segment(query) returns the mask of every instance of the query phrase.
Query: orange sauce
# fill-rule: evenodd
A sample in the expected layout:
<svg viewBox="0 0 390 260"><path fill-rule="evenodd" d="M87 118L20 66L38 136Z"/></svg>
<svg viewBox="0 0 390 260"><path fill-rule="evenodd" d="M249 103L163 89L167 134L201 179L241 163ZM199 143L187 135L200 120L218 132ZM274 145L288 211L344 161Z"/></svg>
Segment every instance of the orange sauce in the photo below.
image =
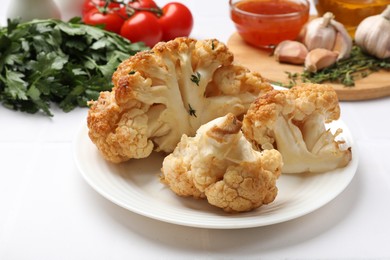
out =
<svg viewBox="0 0 390 260"><path fill-rule="evenodd" d="M296 39L303 25L308 21L309 15L309 6L296 1L282 0L245 0L240 2L236 2L231 9L231 17L236 26L238 32L244 40L252 45L265 48L273 46L284 40L292 40Z"/></svg>

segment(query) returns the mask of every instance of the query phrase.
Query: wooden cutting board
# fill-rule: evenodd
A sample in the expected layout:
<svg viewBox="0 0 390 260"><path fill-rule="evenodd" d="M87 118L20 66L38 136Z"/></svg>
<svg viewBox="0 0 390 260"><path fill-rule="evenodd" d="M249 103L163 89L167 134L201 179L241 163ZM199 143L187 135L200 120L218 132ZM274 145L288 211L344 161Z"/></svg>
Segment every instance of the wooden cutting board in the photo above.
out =
<svg viewBox="0 0 390 260"><path fill-rule="evenodd" d="M229 39L227 43L230 51L234 54L235 62L239 63L249 68L250 70L259 72L263 77L270 81L288 84L289 80L288 75L284 72L299 73L303 72L303 66L284 64L277 62L274 57L270 55L270 52L253 47L245 43L237 33L234 33ZM355 86L351 87L346 87L340 84L331 84L338 94L339 100L348 101L373 99L388 96L390 96L390 72L384 71L380 71L371 74L367 77L355 81Z"/></svg>

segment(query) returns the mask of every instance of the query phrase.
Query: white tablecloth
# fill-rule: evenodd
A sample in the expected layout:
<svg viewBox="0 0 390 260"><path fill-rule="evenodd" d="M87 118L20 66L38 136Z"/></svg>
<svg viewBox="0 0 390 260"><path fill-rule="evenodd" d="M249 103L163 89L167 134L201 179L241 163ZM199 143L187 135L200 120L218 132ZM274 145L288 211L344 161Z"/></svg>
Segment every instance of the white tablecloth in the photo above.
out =
<svg viewBox="0 0 390 260"><path fill-rule="evenodd" d="M342 119L352 132L360 158L357 173L349 186L334 200L312 213L290 221L269 226L238 230L220 230L193 228L169 224L138 215L113 204L94 191L82 178L73 161L72 142L81 125L85 124L87 109L77 109L67 114L54 108L54 118L49 118L39 114L33 115L12 111L0 106L0 260L40 259L232 259L390 259L390 97L375 100L354 102L341 102ZM227 0L207 0L183 1L192 10L195 20L192 38L216 38L225 42L235 30L229 18ZM8 1L2 1L1 22L5 24L5 14ZM156 1L162 5L169 1Z"/></svg>

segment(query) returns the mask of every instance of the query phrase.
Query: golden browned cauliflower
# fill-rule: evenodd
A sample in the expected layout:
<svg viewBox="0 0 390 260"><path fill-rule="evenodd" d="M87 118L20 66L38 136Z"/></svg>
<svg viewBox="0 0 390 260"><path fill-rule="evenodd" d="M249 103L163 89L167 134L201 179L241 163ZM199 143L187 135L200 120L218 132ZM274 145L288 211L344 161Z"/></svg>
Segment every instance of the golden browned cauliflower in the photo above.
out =
<svg viewBox="0 0 390 260"><path fill-rule="evenodd" d="M194 135L199 126L215 118L225 115L230 112L238 116L244 114L250 105L260 93L268 91L273 88L258 74L250 72L246 68L233 64L233 56L224 44L216 40L206 40L198 41L188 38L178 38L166 43L159 43L152 50L138 53L122 63L113 76L114 87L111 92L102 92L98 100L91 103L88 118L89 136L107 160L117 163L133 158L146 158L153 150L168 152L172 152L183 133L190 136Z"/></svg>
<svg viewBox="0 0 390 260"><path fill-rule="evenodd" d="M281 172L286 173L323 172L346 166L352 158L351 147L345 147L345 142L336 138L343 130L339 129L333 133L328 129L326 123L339 119L340 115L340 109L336 92L331 86L315 84L302 84L304 85L294 87L289 90L274 90L261 96L252 104L244 118L242 130L245 136L257 146L259 150L276 149L282 154L284 166Z"/></svg>
<svg viewBox="0 0 390 260"><path fill-rule="evenodd" d="M162 169L162 181L168 185L178 196L192 196L196 198L207 198L209 203L228 212L242 212L251 210L272 202L277 195L276 181L280 174L282 166L281 154L276 150L267 150L263 152L255 151L250 143L241 133L241 122L232 114L227 115L213 120L201 126L194 137L183 135L175 150L164 159Z"/></svg>

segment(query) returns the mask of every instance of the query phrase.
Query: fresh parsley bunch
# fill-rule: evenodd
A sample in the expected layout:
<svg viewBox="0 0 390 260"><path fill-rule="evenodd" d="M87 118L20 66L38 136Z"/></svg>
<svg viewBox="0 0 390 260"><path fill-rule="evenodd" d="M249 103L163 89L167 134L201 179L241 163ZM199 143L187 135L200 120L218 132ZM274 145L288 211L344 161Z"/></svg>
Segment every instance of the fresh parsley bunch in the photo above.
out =
<svg viewBox="0 0 390 260"><path fill-rule="evenodd" d="M80 19L76 18L68 22L50 19L46 20L35 20L21 24L16 20L8 20L8 26L0 29L0 101L5 107L30 113L41 111L52 117L50 109L51 103L56 103L63 111L68 112L78 106L87 106L87 101L97 99L99 92L112 89L111 77L119 63L139 51L147 49L143 43L132 43L117 34L106 31L98 27L89 26L81 23Z"/></svg>

